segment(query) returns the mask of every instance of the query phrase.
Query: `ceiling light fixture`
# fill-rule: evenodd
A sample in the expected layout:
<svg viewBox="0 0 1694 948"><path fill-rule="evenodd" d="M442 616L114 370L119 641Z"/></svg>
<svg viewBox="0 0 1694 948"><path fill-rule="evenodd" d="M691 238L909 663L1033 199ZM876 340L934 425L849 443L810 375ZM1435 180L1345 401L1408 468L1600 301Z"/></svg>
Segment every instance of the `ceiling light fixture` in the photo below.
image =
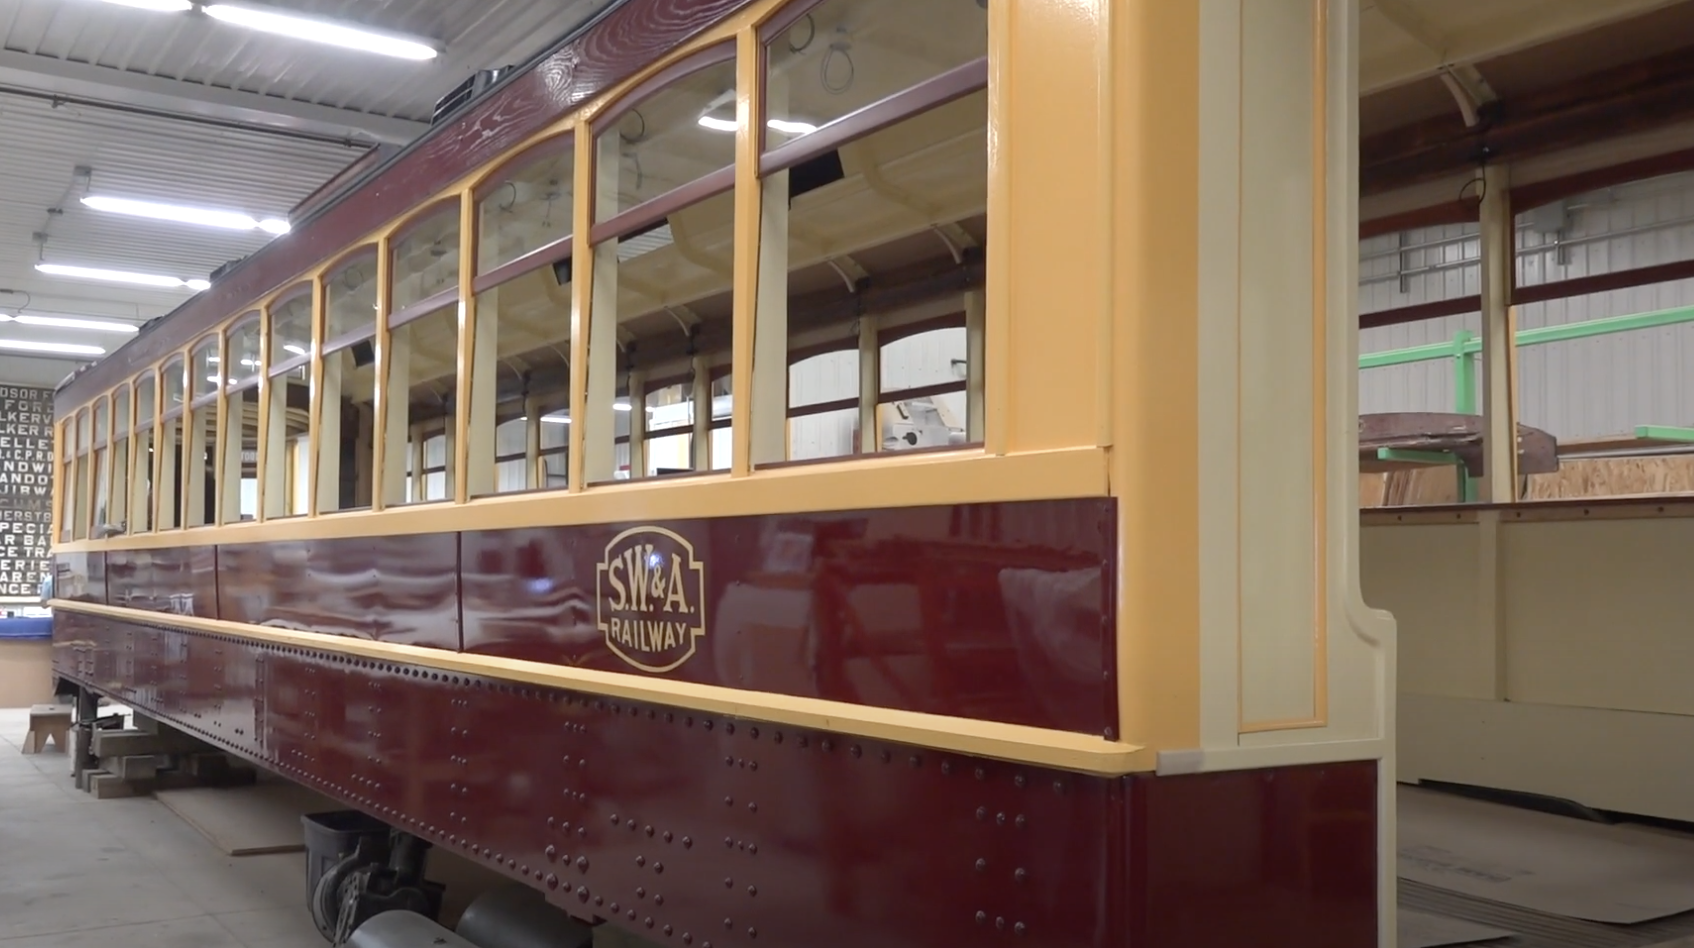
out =
<svg viewBox="0 0 1694 948"><path fill-rule="evenodd" d="M104 196L91 195L81 198L81 203L95 210L187 224L234 230L261 230L274 235L286 234L289 230L288 221L272 218L260 220L241 212L223 211Z"/></svg>
<svg viewBox="0 0 1694 948"><path fill-rule="evenodd" d="M188 0L105 0L105 2L116 5L158 12L185 12L192 9L192 3Z"/></svg>
<svg viewBox="0 0 1694 948"><path fill-rule="evenodd" d="M87 345L20 340L0 339L0 350L10 350L28 352L53 353L97 356L105 354L106 350L100 347Z"/></svg>
<svg viewBox="0 0 1694 948"><path fill-rule="evenodd" d="M782 119L769 119L766 124L770 129L790 135L803 135L817 131L817 126L809 123ZM739 126L735 120L718 118L710 115L702 115L696 122L701 126L711 130L723 132L735 132Z"/></svg>
<svg viewBox="0 0 1694 948"><path fill-rule="evenodd" d="M38 272L50 275L164 288L170 289L183 288L199 291L209 288L210 282L203 279L184 279L159 275L43 263L35 265Z"/></svg>
<svg viewBox="0 0 1694 948"><path fill-rule="evenodd" d="M326 44L353 50L417 61L429 60L439 55L439 50L425 41L255 6L214 3L203 7L203 12L212 17L231 24L283 36Z"/></svg>
<svg viewBox="0 0 1694 948"><path fill-rule="evenodd" d="M115 321L25 314L10 314L0 313L0 322L15 322L19 324L59 328L120 333L136 333L139 327L129 324Z"/></svg>

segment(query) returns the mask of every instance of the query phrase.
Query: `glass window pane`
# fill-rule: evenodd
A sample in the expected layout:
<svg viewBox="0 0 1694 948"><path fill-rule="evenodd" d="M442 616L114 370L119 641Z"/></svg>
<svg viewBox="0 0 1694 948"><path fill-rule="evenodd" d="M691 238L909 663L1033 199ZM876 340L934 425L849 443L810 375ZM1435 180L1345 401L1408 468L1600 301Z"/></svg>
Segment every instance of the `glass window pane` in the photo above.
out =
<svg viewBox="0 0 1694 948"><path fill-rule="evenodd" d="M260 369L260 324L258 318L250 318L231 329L228 335L227 348L230 364L224 373L231 386L256 375Z"/></svg>
<svg viewBox="0 0 1694 948"><path fill-rule="evenodd" d="M635 105L598 137L597 144L602 163L600 192L596 195L595 221L605 221L621 212L734 163L735 141L735 65L733 60L706 67L682 78Z"/></svg>
<svg viewBox="0 0 1694 948"><path fill-rule="evenodd" d="M309 512L309 471L308 467L310 387L306 366L273 378L268 405L267 449L263 496L266 518L274 518L303 515Z"/></svg>
<svg viewBox="0 0 1694 948"><path fill-rule="evenodd" d="M183 419L180 415L163 422L157 432L155 448L159 459L159 471L155 488L158 498L156 523L159 530L175 529L181 522L179 516L182 491Z"/></svg>
<svg viewBox="0 0 1694 948"><path fill-rule="evenodd" d="M255 519L258 512L258 473L257 466L260 408L257 385L250 385L227 396L225 434L227 442L223 447L222 475L223 479L223 500L222 515L224 523Z"/></svg>
<svg viewBox="0 0 1694 948"><path fill-rule="evenodd" d="M136 423L138 427L152 423L154 419L156 403L155 378L150 374L139 378L136 382Z"/></svg>
<svg viewBox="0 0 1694 948"><path fill-rule="evenodd" d="M373 341L367 338L324 357L322 407L319 421L317 487L319 513L368 508L371 504L372 473L371 469L374 422L375 358Z"/></svg>
<svg viewBox="0 0 1694 948"><path fill-rule="evenodd" d="M868 442L878 450L954 444L969 441L964 390L970 374L965 313L980 302L980 282L965 285L958 268L981 264L987 240L987 96L982 90L855 140L797 168L764 179L766 207L787 207L786 240L764 243L761 251L782 257L763 261L762 272L787 272L786 307L760 305L760 331L783 321L791 357L788 409L842 402L826 413L800 414L789 421L788 459L847 456ZM876 413L878 430L868 439L857 433L858 415L844 412L861 397L861 367L857 353L863 316L886 335L902 323L956 318L961 326L927 332L887 344L878 359L881 386L872 396L952 383L960 390L925 403L892 409L884 403ZM926 302L889 312L864 312L843 282L840 264L845 258L857 265L855 277L881 287L906 289ZM936 279L964 289L926 290ZM879 182L872 188L865 178L873 170ZM921 203L910 203L907 195L923 195Z"/></svg>
<svg viewBox="0 0 1694 948"><path fill-rule="evenodd" d="M197 398L211 393L222 387L222 373L217 341L214 337L194 349L191 355L191 367L190 371L193 396Z"/></svg>
<svg viewBox="0 0 1694 948"><path fill-rule="evenodd" d="M272 307L271 316L272 347L270 354L270 367L274 367L291 359L309 354L312 343L312 296L309 291L295 295Z"/></svg>
<svg viewBox="0 0 1694 948"><path fill-rule="evenodd" d="M689 376L695 368L690 349L711 365L728 363L732 305L731 278L734 262L733 193L725 192L678 210L659 222L595 245L594 323L613 319L625 347L619 348L617 338L589 336L590 409L586 459L590 483L618 478L629 463L627 446L607 444L606 432L621 437L628 421L621 412L607 412L606 394L596 394L595 373L606 372L618 380L620 390L627 375L629 353L640 353L641 367L652 380ZM711 469L703 461L692 471Z"/></svg>
<svg viewBox="0 0 1694 948"><path fill-rule="evenodd" d="M459 277L460 228L460 207L454 202L408 228L393 245L393 271L392 312L398 312L439 293L457 288Z"/></svg>
<svg viewBox="0 0 1694 948"><path fill-rule="evenodd" d="M452 491L451 462L445 432L453 430L457 380L458 304L448 305L394 329L391 335L391 360L387 391L393 394L387 425L393 439L388 444L398 448L402 432L405 447L400 458L385 460L384 495L387 504L451 499Z"/></svg>
<svg viewBox="0 0 1694 948"><path fill-rule="evenodd" d="M182 507L185 527L205 526L214 522L215 507L217 492L216 450L217 430L217 410L215 404L190 409L191 416L182 451L185 484Z"/></svg>
<svg viewBox="0 0 1694 948"><path fill-rule="evenodd" d="M573 216L574 138L568 135L548 142L489 190L479 204L478 272L485 272L563 238L571 233Z"/></svg>
<svg viewBox="0 0 1694 948"><path fill-rule="evenodd" d="M473 396L471 423L471 483L473 496L541 487L530 482L529 468L521 461L514 464L510 455L526 455L528 440L528 424L515 420L524 416L526 396L568 398L571 303L570 283L560 281L560 269L543 266L478 295L478 338L494 338L497 362L478 360L478 372L491 371L492 384L479 386ZM487 430L496 430L493 439L480 437Z"/></svg>
<svg viewBox="0 0 1694 948"><path fill-rule="evenodd" d="M326 345L343 337L364 332L374 333L375 329L378 284L376 251L372 248L359 254L332 273L325 281L325 294L327 311L324 339Z"/></svg>
<svg viewBox="0 0 1694 948"><path fill-rule="evenodd" d="M184 400L184 362L179 358L167 364L163 372L164 412L168 412L182 407Z"/></svg>
<svg viewBox="0 0 1694 948"><path fill-rule="evenodd" d="M942 73L988 55L987 12L983 5L957 0L847 0L829 0L810 11L770 43L767 70L767 149L798 138L828 123Z"/></svg>
<svg viewBox="0 0 1694 948"><path fill-rule="evenodd" d="M152 527L154 442L154 432L150 429L139 429L135 435L135 468L131 479L130 510L128 533L148 532Z"/></svg>
<svg viewBox="0 0 1694 948"><path fill-rule="evenodd" d="M94 522L96 538L106 535L105 527L110 524L108 507L110 496L110 451L106 448L96 449L94 456Z"/></svg>
<svg viewBox="0 0 1694 948"><path fill-rule="evenodd" d="M71 459L65 459L58 467L60 482L59 529L58 538L61 543L73 539L73 525L77 492L75 488L75 462Z"/></svg>
<svg viewBox="0 0 1694 948"><path fill-rule="evenodd" d="M92 423L89 409L84 409L77 414L77 455L87 454L92 442Z"/></svg>
<svg viewBox="0 0 1694 948"><path fill-rule="evenodd" d="M130 389L128 385L124 385L117 390L113 397L114 408L112 422L113 437L122 437L128 433L130 425Z"/></svg>
<svg viewBox="0 0 1694 948"><path fill-rule="evenodd" d="M107 443L109 436L109 420L110 416L108 400L103 396L95 402L93 414L93 435L96 443Z"/></svg>

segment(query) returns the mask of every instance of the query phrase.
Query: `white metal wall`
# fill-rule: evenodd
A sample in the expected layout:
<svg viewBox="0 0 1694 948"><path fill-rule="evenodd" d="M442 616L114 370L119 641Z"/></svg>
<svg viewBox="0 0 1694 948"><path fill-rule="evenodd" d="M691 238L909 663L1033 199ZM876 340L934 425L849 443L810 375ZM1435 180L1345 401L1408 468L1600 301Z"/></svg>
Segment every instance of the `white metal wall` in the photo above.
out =
<svg viewBox="0 0 1694 948"><path fill-rule="evenodd" d="M1694 323L1527 347L1519 352L1520 419L1566 440L1627 433L1640 424L1694 425ZM1523 287L1694 258L1694 174L1679 174L1607 189L1518 215L1516 277ZM1477 225L1470 224L1418 229L1360 242L1360 310L1364 313L1479 293ZM1518 316L1520 330L1694 305L1694 279L1521 306ZM1360 371L1360 412L1454 410L1452 363L1450 359ZM1480 332L1478 313L1361 331L1361 354L1448 341L1461 329Z"/></svg>

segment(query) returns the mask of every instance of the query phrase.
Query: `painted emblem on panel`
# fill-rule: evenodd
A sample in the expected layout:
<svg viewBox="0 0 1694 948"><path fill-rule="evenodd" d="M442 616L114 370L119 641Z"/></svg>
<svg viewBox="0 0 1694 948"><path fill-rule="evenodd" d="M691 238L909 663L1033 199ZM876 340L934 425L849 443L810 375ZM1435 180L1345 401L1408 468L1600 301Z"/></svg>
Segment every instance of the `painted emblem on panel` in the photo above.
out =
<svg viewBox="0 0 1694 948"><path fill-rule="evenodd" d="M624 530L608 543L596 574L596 620L608 648L621 659L640 670L661 674L678 668L696 653L698 641L705 633L705 565L697 559L692 544L677 533L660 527L644 526Z"/></svg>

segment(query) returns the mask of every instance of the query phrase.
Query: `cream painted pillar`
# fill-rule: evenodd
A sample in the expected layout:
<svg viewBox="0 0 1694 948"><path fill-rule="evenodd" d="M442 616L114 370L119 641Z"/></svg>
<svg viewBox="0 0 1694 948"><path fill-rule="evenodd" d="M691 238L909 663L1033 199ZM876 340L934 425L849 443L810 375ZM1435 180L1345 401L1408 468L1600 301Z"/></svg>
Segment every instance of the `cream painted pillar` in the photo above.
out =
<svg viewBox="0 0 1694 948"><path fill-rule="evenodd" d="M979 444L984 438L985 327L986 307L985 294L979 290L965 293L966 339L966 441Z"/></svg>
<svg viewBox="0 0 1694 948"><path fill-rule="evenodd" d="M286 517L290 513L289 478L291 459L288 448L287 403L291 384L285 374L267 379L269 391L266 401L267 422L266 431L265 468L261 475L263 479L264 518Z"/></svg>
<svg viewBox="0 0 1694 948"><path fill-rule="evenodd" d="M592 251L592 300L587 337L587 397L582 419L572 421L582 425L584 444L584 479L588 484L613 480L616 471L614 402L616 397L619 264L617 253L619 242L615 237L595 246ZM619 136L614 132L603 136L596 144L598 151L596 190L596 205L602 218L608 217L618 209L618 188L621 165Z"/></svg>
<svg viewBox="0 0 1694 948"><path fill-rule="evenodd" d="M407 460L410 450L410 370L412 359L412 333L407 325L388 333L387 376L385 390L384 459L381 481L384 506L407 503ZM421 462L412 470L421 471Z"/></svg>
<svg viewBox="0 0 1694 948"><path fill-rule="evenodd" d="M648 430L646 406L647 393L645 371L633 370L629 375L627 388L630 407L629 418L629 449L628 453L631 478L646 477L648 471L646 434Z"/></svg>
<svg viewBox="0 0 1694 948"><path fill-rule="evenodd" d="M1477 498L1484 503L1516 501L1517 437L1514 413L1513 378L1515 331L1509 297L1515 256L1515 230L1510 210L1508 169L1494 164L1483 169L1480 226L1483 391L1481 396L1484 431L1484 472Z"/></svg>
<svg viewBox="0 0 1694 948"><path fill-rule="evenodd" d="M711 471L711 427L713 412L710 359L704 354L694 354L692 361L692 375L693 431L690 443L692 469L698 472ZM644 412L644 408L632 406L633 410ZM632 432L634 427L632 418Z"/></svg>
<svg viewBox="0 0 1694 948"><path fill-rule="evenodd" d="M463 408L469 412L469 423L465 429L469 444L466 460L470 497L486 496L496 491L496 409L500 363L498 351L499 313L496 289L482 295L475 308L474 337L471 365L471 402Z"/></svg>
<svg viewBox="0 0 1694 948"><path fill-rule="evenodd" d="M880 348L878 342L878 323L876 315L860 315L858 327L859 377L859 451L863 454L873 454L881 449L881 434L878 411L881 382L880 377Z"/></svg>
<svg viewBox="0 0 1694 948"><path fill-rule="evenodd" d="M211 519L212 512L207 510L206 490L207 430L209 426L214 428L217 409L215 404L190 410L186 446L186 486L184 494L182 514L185 526L194 527L206 525Z"/></svg>
<svg viewBox="0 0 1694 948"><path fill-rule="evenodd" d="M525 490L533 490L545 485L540 472L540 447L541 417L542 411L540 399L533 395L527 395L524 399L525 436Z"/></svg>
<svg viewBox="0 0 1694 948"><path fill-rule="evenodd" d="M322 513L333 512L340 509L341 486L342 398L341 394L344 351L339 351L324 356L321 360L322 379L316 465L316 511Z"/></svg>
<svg viewBox="0 0 1694 948"><path fill-rule="evenodd" d="M789 171L784 171L764 179L761 209L755 339L752 383L741 387L752 396L752 462L755 466L787 460L788 368Z"/></svg>

